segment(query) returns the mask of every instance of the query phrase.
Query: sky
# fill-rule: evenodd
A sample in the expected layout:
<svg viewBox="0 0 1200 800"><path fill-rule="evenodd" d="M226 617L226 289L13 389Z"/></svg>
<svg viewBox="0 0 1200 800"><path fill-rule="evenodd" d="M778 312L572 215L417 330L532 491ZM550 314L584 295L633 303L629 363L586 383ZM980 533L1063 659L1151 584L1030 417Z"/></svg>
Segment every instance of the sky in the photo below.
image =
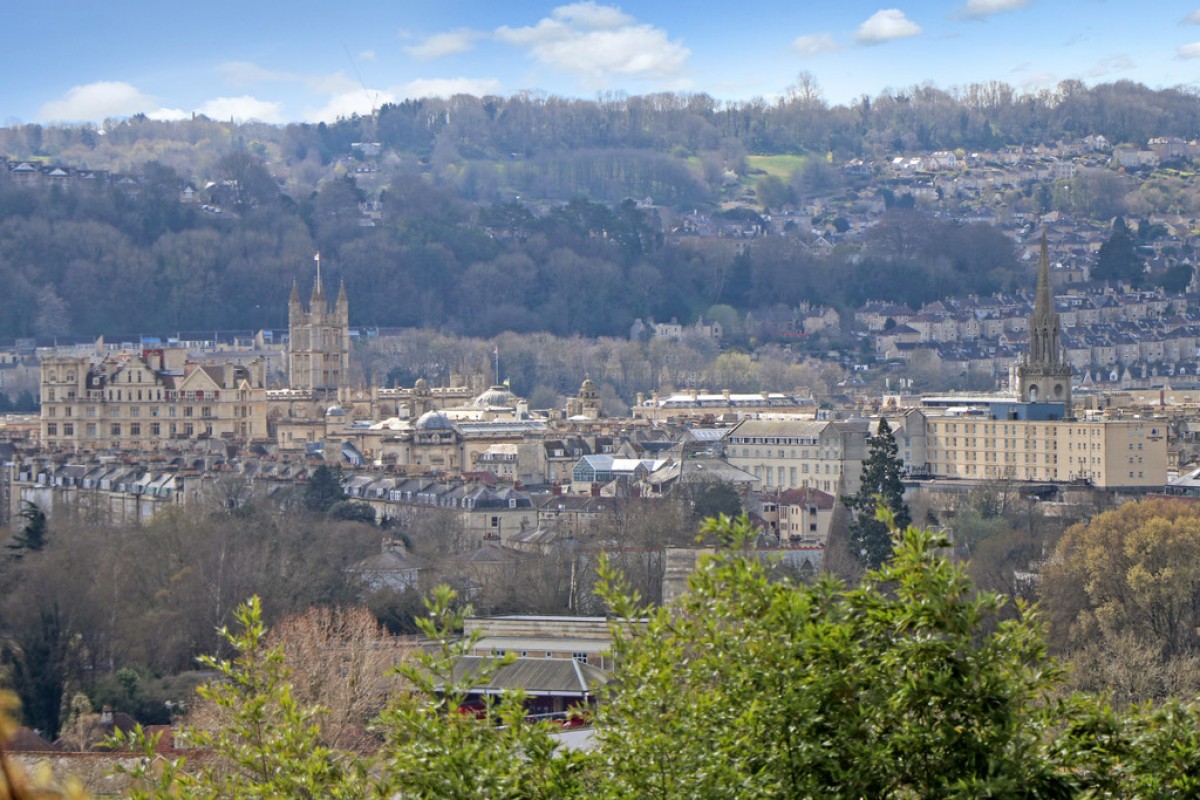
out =
<svg viewBox="0 0 1200 800"><path fill-rule="evenodd" d="M1031 92L1070 78L1092 84L1128 78L1156 89L1184 85L1200 91L1200 0L886 0L710 2L675 0L558 3L523 0L357 0L354 4L201 0L188 2L15 0L5 15L8 34L0 54L0 124L104 121L140 113L159 119L186 118L197 112L213 118L276 123L329 121L407 98L465 93L509 96L526 90L589 99L604 93L705 92L719 100L776 99L807 72L834 105L924 83L947 89L994 80Z"/></svg>

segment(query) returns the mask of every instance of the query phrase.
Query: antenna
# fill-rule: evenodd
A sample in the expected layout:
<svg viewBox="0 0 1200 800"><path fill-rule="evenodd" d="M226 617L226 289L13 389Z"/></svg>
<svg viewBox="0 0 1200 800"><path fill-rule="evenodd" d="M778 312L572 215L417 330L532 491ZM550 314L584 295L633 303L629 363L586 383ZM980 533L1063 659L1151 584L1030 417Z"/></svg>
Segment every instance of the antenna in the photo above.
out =
<svg viewBox="0 0 1200 800"><path fill-rule="evenodd" d="M376 98L367 88L355 61L347 46L343 43L343 48L346 53L356 77L371 107L371 116L374 117L376 110Z"/></svg>

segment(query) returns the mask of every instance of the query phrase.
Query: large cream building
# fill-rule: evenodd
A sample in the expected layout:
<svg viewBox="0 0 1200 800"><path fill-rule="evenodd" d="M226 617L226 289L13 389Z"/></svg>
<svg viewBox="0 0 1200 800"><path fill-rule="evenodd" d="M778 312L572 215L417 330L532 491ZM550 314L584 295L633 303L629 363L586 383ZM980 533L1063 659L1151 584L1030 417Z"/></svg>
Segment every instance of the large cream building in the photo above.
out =
<svg viewBox="0 0 1200 800"><path fill-rule="evenodd" d="M912 440L910 469L915 473L923 471L933 477L1086 483L1104 489L1144 489L1164 486L1167 478L1167 433L1165 419L1009 420L967 415L927 416L918 410L907 415L904 432Z"/></svg>
<svg viewBox="0 0 1200 800"><path fill-rule="evenodd" d="M1168 466L1166 420L1153 418L1115 419L1095 418L1075 419L1072 414L1071 368L1064 358L1060 340L1061 323L1051 295L1046 242L1043 235L1036 301L1029 325L1031 333L1029 350L1017 371L1017 398L974 401L965 398L961 407L909 412L897 434L899 448L911 474L940 478L1087 483L1098 488L1141 490L1165 486Z"/></svg>
<svg viewBox="0 0 1200 800"><path fill-rule="evenodd" d="M826 421L787 416L764 417L744 420L730 430L724 440L725 458L730 464L755 476L759 489L813 488L835 495L852 494L858 490L861 473L861 463L866 454L868 427L867 421Z"/></svg>
<svg viewBox="0 0 1200 800"><path fill-rule="evenodd" d="M46 448L99 449L155 449L173 441L224 438L246 440L267 438L265 363L258 359L242 366L233 361L212 365L186 361L186 352L178 347L88 356L46 356L41 361L41 442Z"/></svg>

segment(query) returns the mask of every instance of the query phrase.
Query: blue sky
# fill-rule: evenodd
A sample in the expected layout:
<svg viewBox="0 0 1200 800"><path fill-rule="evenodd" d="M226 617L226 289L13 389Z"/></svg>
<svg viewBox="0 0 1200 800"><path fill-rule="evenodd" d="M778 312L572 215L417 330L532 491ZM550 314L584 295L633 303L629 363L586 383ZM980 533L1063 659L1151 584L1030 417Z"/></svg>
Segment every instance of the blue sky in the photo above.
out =
<svg viewBox="0 0 1200 800"><path fill-rule="evenodd" d="M215 118L275 122L330 120L408 97L458 93L510 95L525 89L590 99L607 90L638 94L659 91L706 92L720 100L775 99L806 70L834 104L927 82L946 89L996 79L1028 92L1052 87L1064 78L1093 83L1129 78L1152 87L1187 85L1200 90L1200 0L1011 0L788 2L715 3L674 0L567 3L483 0L433 2L364 0L349 4L202 0L185 3L112 0L108 3L18 0L7 12L5 45L0 50L0 122L98 121L142 112L158 118L183 118L197 111Z"/></svg>

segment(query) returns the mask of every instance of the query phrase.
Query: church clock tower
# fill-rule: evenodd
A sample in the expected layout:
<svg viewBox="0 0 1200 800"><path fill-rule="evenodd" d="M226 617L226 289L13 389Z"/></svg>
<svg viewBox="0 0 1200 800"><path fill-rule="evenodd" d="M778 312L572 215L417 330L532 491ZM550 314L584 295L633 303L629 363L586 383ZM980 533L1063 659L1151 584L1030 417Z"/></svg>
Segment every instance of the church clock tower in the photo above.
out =
<svg viewBox="0 0 1200 800"><path fill-rule="evenodd" d="M1028 352L1017 370L1017 387L1021 402L1064 403L1064 418L1071 418L1071 366L1066 360L1061 341L1061 326L1059 316L1054 309L1054 299L1050 281L1048 252L1045 232L1043 230L1035 305L1029 323L1030 342Z"/></svg>

